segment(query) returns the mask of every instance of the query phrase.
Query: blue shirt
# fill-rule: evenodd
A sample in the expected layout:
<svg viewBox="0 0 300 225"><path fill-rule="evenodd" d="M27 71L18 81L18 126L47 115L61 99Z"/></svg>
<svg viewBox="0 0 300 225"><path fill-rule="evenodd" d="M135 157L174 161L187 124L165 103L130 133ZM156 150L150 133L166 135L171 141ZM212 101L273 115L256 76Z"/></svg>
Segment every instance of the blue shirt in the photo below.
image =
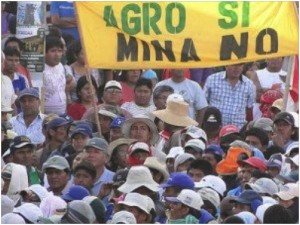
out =
<svg viewBox="0 0 300 225"><path fill-rule="evenodd" d="M239 128L245 125L246 121L246 108L253 108L256 98L256 94L255 87L252 81L243 75L233 88L226 76L226 72L222 71L211 75L207 79L204 88L208 104L217 108L221 111L222 115L223 125L235 125Z"/></svg>
<svg viewBox="0 0 300 225"><path fill-rule="evenodd" d="M69 18L73 18L75 17L75 13L74 6L73 2L61 1L52 1L50 7L50 12L51 16L57 14L61 17ZM72 35L75 39L76 40L80 40L78 29L77 27L71 27L67 28L60 28L62 32L68 34Z"/></svg>
<svg viewBox="0 0 300 225"><path fill-rule="evenodd" d="M242 193L243 190L242 190L241 186L239 186L235 188L228 191L227 196L237 197L238 196Z"/></svg>
<svg viewBox="0 0 300 225"><path fill-rule="evenodd" d="M92 194L96 196L97 196L103 184L107 182L111 182L113 179L113 177L115 173L105 168L104 169L103 174L101 176L94 184L93 188L92 189Z"/></svg>
<svg viewBox="0 0 300 225"><path fill-rule="evenodd" d="M41 144L45 141L45 137L42 132L42 123L45 117L45 115L41 113L40 112L37 116L28 127L26 126L23 115L23 111L16 116L11 118L10 121L11 124L14 132L17 133L18 137L20 135L25 135L28 137L29 137L33 144Z"/></svg>

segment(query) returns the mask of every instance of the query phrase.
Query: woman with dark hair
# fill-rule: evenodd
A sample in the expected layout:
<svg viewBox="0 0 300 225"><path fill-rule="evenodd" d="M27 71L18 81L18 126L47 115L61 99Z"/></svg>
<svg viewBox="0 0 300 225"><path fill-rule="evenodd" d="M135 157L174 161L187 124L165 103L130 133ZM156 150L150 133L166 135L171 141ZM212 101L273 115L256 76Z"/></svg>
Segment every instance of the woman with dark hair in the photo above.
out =
<svg viewBox="0 0 300 225"><path fill-rule="evenodd" d="M88 81L86 76L83 76L78 79L76 89L76 93L78 100L73 102L68 108L67 111L68 115L72 117L75 120L80 120L85 112L89 109L93 107L93 100L97 89L97 85L95 80L92 76L91 78L92 82L92 87Z"/></svg>

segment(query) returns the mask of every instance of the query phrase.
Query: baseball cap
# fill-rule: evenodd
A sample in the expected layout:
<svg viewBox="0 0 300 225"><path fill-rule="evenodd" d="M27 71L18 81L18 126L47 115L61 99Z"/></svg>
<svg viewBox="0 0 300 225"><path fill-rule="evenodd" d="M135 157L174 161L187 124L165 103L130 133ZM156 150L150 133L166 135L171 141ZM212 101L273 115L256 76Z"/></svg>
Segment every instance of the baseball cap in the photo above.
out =
<svg viewBox="0 0 300 225"><path fill-rule="evenodd" d="M107 151L108 147L108 144L106 140L102 138L95 137L91 139L90 139L87 144L86 143L85 149L89 147L92 147L97 149L101 151Z"/></svg>
<svg viewBox="0 0 300 225"><path fill-rule="evenodd" d="M77 124L74 130L72 131L71 138L72 139L75 134L81 134L88 137L92 138L92 136L93 136L91 127L87 124L79 123L81 124Z"/></svg>
<svg viewBox="0 0 300 225"><path fill-rule="evenodd" d="M1 104L1 112L12 112L13 110L11 107Z"/></svg>
<svg viewBox="0 0 300 225"><path fill-rule="evenodd" d="M274 119L274 123L275 125L278 121L282 120L293 126L295 123L294 117L289 113L287 112L281 112L277 114Z"/></svg>
<svg viewBox="0 0 300 225"><path fill-rule="evenodd" d="M271 108L276 108L281 111L282 111L283 107L283 98L278 98L280 99L275 100L272 104Z"/></svg>
<svg viewBox="0 0 300 225"><path fill-rule="evenodd" d="M129 170L125 168L125 169L116 170L118 171L114 174L113 179L113 186L117 186L118 187L125 183L128 175Z"/></svg>
<svg viewBox="0 0 300 225"><path fill-rule="evenodd" d="M198 139L191 139L187 142L186 143L184 147L186 149L188 147L189 147L200 153L204 153L203 152L205 148L205 144L202 140Z"/></svg>
<svg viewBox="0 0 300 225"><path fill-rule="evenodd" d="M59 117L61 117L65 119L71 123L75 122L74 121L72 117L66 113L62 113L64 114L60 114Z"/></svg>
<svg viewBox="0 0 300 225"><path fill-rule="evenodd" d="M263 129L261 130L267 131L271 131L273 130L272 125L273 125L273 121L269 118L266 118L262 117L264 118L260 118L255 121L253 125L253 127Z"/></svg>
<svg viewBox="0 0 300 225"><path fill-rule="evenodd" d="M171 93L173 94L170 94L167 98L166 102L168 103L169 101L173 101L178 102L179 101L184 102L184 99L182 95L175 93Z"/></svg>
<svg viewBox="0 0 300 225"><path fill-rule="evenodd" d="M131 155L136 151L138 150L142 150L147 152L149 153L151 152L150 147L149 145L143 142L137 142L135 143L134 143L130 146L128 150L128 154Z"/></svg>
<svg viewBox="0 0 300 225"><path fill-rule="evenodd" d="M48 159L43 165L42 168L43 172L44 171L49 168L54 168L59 170L63 170L68 169L66 170L70 171L70 167L68 162L64 157L56 155L57 156L53 156L49 158Z"/></svg>
<svg viewBox="0 0 300 225"><path fill-rule="evenodd" d="M114 118L110 125L110 128L121 128L121 125L126 121L125 117L121 116L118 116Z"/></svg>
<svg viewBox="0 0 300 225"><path fill-rule="evenodd" d="M223 126L220 131L219 134L219 136L220 138L228 135L234 133L239 133L239 128L237 126L233 125L225 125L227 126Z"/></svg>
<svg viewBox="0 0 300 225"><path fill-rule="evenodd" d="M221 113L219 109L215 107L209 106L206 110L204 114L203 122L202 127L205 131L211 131L218 130L222 125L222 117Z"/></svg>
<svg viewBox="0 0 300 225"><path fill-rule="evenodd" d="M176 187L182 189L194 189L194 183L191 177L186 174L178 172L174 172L176 173L172 173L166 183L163 184L159 187L165 188L172 187Z"/></svg>
<svg viewBox="0 0 300 225"><path fill-rule="evenodd" d="M39 98L39 92L37 88L27 88L23 90L19 93L18 99L20 99L24 96L32 96L38 98Z"/></svg>
<svg viewBox="0 0 300 225"><path fill-rule="evenodd" d="M267 162L267 164L266 162L267 167L277 167L279 170L280 172L283 162L283 156L279 153L278 153L271 155L271 156Z"/></svg>
<svg viewBox="0 0 300 225"><path fill-rule="evenodd" d="M222 149L219 145L212 144L208 146L204 151L204 153L210 153L221 156L221 158L224 154L223 150Z"/></svg>
<svg viewBox="0 0 300 225"><path fill-rule="evenodd" d="M183 141L185 139L186 135L188 135L192 137L194 139L203 139L206 143L207 141L207 136L206 132L202 129L196 126L192 125L190 126L189 126L185 129L183 129L183 133L184 132L181 137L182 137Z"/></svg>
<svg viewBox="0 0 300 225"><path fill-rule="evenodd" d="M69 201L67 208L67 210L63 217L61 219L61 223L64 224L90 224L95 222L96 218L95 214L93 211L92 207L86 202L82 200L74 200L70 202Z"/></svg>
<svg viewBox="0 0 300 225"><path fill-rule="evenodd" d="M213 175L206 175L200 180L201 181L196 183L196 187L199 188L209 187L216 191L218 193L222 196L223 196L225 191L226 191L226 184L220 177Z"/></svg>
<svg viewBox="0 0 300 225"><path fill-rule="evenodd" d="M75 200L82 200L84 197L89 196L89 192L85 187L78 185L74 185L70 187L69 191L62 196L62 200L63 199L67 202L69 202Z"/></svg>
<svg viewBox="0 0 300 225"><path fill-rule="evenodd" d="M243 160L238 160L238 164L241 166L245 165L249 165L255 168L260 170L261 172L265 172L266 168L266 166L265 162L261 159L257 157L253 157L255 156L251 157L247 158L249 159Z"/></svg>
<svg viewBox="0 0 300 225"><path fill-rule="evenodd" d="M110 220L110 224L116 224L120 223L127 224L135 224L137 223L134 215L131 213L127 211L120 211L116 213L113 216L111 222Z"/></svg>
<svg viewBox="0 0 300 225"><path fill-rule="evenodd" d="M149 69L145 71L144 71L142 75L140 76L147 79L158 79L156 72L150 69Z"/></svg>
<svg viewBox="0 0 300 225"><path fill-rule="evenodd" d="M169 152L167 156L166 155L166 159L175 158L179 155L183 154L184 153L184 149L180 146L175 146L177 147L172 147Z"/></svg>
<svg viewBox="0 0 300 225"><path fill-rule="evenodd" d="M24 135L20 135L15 137L10 145L10 152L11 154L18 149L26 146L31 146L29 147L33 148L36 146L31 142L30 138Z"/></svg>
<svg viewBox="0 0 300 225"><path fill-rule="evenodd" d="M174 167L175 171L177 170L178 166L182 164L187 161L195 160L196 158L195 159L194 155L188 153L184 153L180 155L177 155L179 156L175 158Z"/></svg>
<svg viewBox="0 0 300 225"><path fill-rule="evenodd" d="M118 81L114 80L111 80L107 82L104 88L104 90L108 88L113 88L111 87L117 88L121 90L122 90L122 86L121 85Z"/></svg>
<svg viewBox="0 0 300 225"><path fill-rule="evenodd" d="M233 202L237 202L243 204L250 204L256 200L258 200L262 202L263 201L261 196L255 191L251 190L245 190L237 197L232 197L234 198L230 201Z"/></svg>
<svg viewBox="0 0 300 225"><path fill-rule="evenodd" d="M299 184L295 183L287 183L281 187L281 189L278 193L274 194L274 195L279 197L280 199L285 200L285 201L290 200L296 197L299 197Z"/></svg>
<svg viewBox="0 0 300 225"><path fill-rule="evenodd" d="M166 200L170 202L176 202L181 203L190 207L197 210L200 210L204 203L200 195L201 194L199 194L193 190L189 189L183 189L179 194L177 197L166 197Z"/></svg>
<svg viewBox="0 0 300 225"><path fill-rule="evenodd" d="M272 179L263 177L258 179L253 183L246 183L245 186L245 190L250 189L262 194L268 194L271 196L276 193L278 192L278 187L277 185Z"/></svg>
<svg viewBox="0 0 300 225"><path fill-rule="evenodd" d="M56 117L58 118L55 118L48 123L47 125L47 129L52 129L60 127L65 125L70 124L70 122L66 120L67 119L60 117Z"/></svg>

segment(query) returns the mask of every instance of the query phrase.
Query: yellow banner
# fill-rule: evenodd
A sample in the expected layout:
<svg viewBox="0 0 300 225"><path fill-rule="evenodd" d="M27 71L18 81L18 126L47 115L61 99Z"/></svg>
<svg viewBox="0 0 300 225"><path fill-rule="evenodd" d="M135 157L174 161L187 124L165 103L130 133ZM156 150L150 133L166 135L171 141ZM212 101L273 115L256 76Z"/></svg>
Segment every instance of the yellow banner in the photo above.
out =
<svg viewBox="0 0 300 225"><path fill-rule="evenodd" d="M191 68L219 66L252 61L274 57L298 54L298 16L293 2L237 2L233 1L223 2L80 2L75 2L82 41L84 46L88 65L93 68L119 69L156 68Z"/></svg>

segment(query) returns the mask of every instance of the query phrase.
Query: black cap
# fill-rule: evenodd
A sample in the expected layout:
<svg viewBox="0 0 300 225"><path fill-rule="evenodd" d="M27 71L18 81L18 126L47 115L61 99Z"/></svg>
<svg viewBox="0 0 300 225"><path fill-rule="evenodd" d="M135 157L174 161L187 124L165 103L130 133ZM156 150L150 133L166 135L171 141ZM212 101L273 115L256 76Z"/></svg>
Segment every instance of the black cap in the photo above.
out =
<svg viewBox="0 0 300 225"><path fill-rule="evenodd" d="M293 116L290 113L286 112L281 112L277 114L274 120L274 124L275 124L281 120L282 120L288 123L293 126L295 125L295 121Z"/></svg>

